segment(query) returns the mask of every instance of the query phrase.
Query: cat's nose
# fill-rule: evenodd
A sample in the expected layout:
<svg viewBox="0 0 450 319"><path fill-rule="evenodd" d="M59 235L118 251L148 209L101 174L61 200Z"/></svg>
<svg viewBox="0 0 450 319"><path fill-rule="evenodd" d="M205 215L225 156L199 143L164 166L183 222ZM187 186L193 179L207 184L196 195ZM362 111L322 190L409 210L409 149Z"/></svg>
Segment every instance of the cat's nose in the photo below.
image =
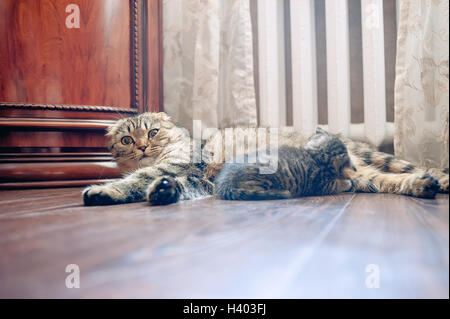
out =
<svg viewBox="0 0 450 319"><path fill-rule="evenodd" d="M146 150L147 146L138 146L138 149L142 151L143 152Z"/></svg>

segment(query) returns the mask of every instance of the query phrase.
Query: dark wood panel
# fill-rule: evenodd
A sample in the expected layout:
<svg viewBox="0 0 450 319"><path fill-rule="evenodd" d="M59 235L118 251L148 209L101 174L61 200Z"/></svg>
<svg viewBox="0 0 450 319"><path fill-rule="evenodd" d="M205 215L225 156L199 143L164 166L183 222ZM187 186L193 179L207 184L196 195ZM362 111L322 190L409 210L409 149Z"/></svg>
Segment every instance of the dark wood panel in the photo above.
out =
<svg viewBox="0 0 450 319"><path fill-rule="evenodd" d="M103 184L109 182L114 181L114 179L88 179L86 180L66 180L58 181L60 180L29 182L31 181L23 182L0 183L0 190L25 189L51 188L62 187L76 187L89 185L96 184Z"/></svg>
<svg viewBox="0 0 450 319"><path fill-rule="evenodd" d="M385 194L350 194L275 201L221 201L210 198L184 202L164 207L150 207L143 203L102 207L82 207L81 188L67 189L12 191L0 191L0 283L0 297L52 297L203 298L305 298L309 297L380 298L448 298L449 200L448 195L439 195L436 200L430 200ZM66 265L76 263L80 268L80 289L65 289ZM380 286L377 290L366 288L367 268L370 263L380 265Z"/></svg>
<svg viewBox="0 0 450 319"><path fill-rule="evenodd" d="M36 181L51 181L72 180L96 179L121 177L114 162L105 162L79 163L22 163L18 165L14 163L0 163L0 174L4 183L13 182Z"/></svg>
<svg viewBox="0 0 450 319"><path fill-rule="evenodd" d="M34 147L65 147L69 146L73 148L90 147L105 148L107 144L107 139L104 135L104 131L90 131L92 132L75 130L60 131L56 130L36 131L23 129L11 130L4 130L0 128L0 149L6 147L25 147L29 148Z"/></svg>
<svg viewBox="0 0 450 319"><path fill-rule="evenodd" d="M112 155L108 152L102 152L98 150L95 151L97 152L85 152L81 150L78 152L56 152L53 150L49 152L44 150L40 149L38 150L40 151L34 150L32 152L18 153L0 153L0 158L5 159L3 158L7 158L16 159L17 156L21 156L26 155L27 157L39 159L39 158L49 156L50 152L52 156L82 156L80 157L87 156L106 156L110 157Z"/></svg>
<svg viewBox="0 0 450 319"><path fill-rule="evenodd" d="M144 1L144 7L143 11L146 16L143 25L144 30L148 32L141 32L144 36L144 56L145 56L143 68L144 76L144 86L147 88L143 103L146 107L146 110L155 112L163 110L163 68L162 23L162 4L161 0L151 0L147 1Z"/></svg>
<svg viewBox="0 0 450 319"><path fill-rule="evenodd" d="M131 99L130 90L130 1L102 0L93 1L80 0L76 2L80 10L80 28L66 28L66 6L74 2L70 0L2 0L0 4L0 37L2 41L0 48L0 102L25 102L59 104L92 105L108 105L129 108Z"/></svg>
<svg viewBox="0 0 450 319"><path fill-rule="evenodd" d="M5 0L0 2L0 95L0 184L2 188L65 186L83 185L119 176L117 169L111 162L111 156L107 155L107 141L104 130L115 120L149 110L162 111L161 0L100 0L96 1L80 0L75 3L80 10L80 28L66 28L66 19L70 12L66 12L66 6L73 3L68 0ZM46 156L32 156L41 153Z"/></svg>

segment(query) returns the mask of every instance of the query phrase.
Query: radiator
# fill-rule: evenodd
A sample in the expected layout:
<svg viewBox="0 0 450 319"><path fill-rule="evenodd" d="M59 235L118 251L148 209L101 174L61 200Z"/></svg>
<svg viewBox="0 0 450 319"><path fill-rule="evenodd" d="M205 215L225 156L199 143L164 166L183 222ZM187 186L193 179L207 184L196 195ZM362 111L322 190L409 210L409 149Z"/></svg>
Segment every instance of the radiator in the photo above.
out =
<svg viewBox="0 0 450 319"><path fill-rule="evenodd" d="M290 124L307 136L311 135L318 124L318 101L315 20L315 9L314 0L290 0L287 12L285 0L257 0L258 63L259 118L261 126L279 127L287 124L286 93L286 82L291 80L292 98L292 107ZM339 133L352 138L369 142L377 146L393 142L394 124L386 120L385 52L383 14L383 0L361 0L361 22L363 74L364 114L364 121L360 123L351 123L349 28L349 0L325 0L327 87L328 97L327 101L328 123L322 123L322 127L334 133ZM284 42L286 29L286 15L289 15L290 46L286 46ZM290 50L290 63L286 59L286 47ZM290 70L288 79L286 70Z"/></svg>

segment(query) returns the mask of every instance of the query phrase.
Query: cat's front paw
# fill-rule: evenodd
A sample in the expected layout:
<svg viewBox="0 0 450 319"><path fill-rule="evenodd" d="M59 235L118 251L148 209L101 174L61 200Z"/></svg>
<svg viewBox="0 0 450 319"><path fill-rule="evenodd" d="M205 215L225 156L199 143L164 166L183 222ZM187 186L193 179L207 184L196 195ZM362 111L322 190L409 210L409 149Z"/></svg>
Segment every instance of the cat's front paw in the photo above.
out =
<svg viewBox="0 0 450 319"><path fill-rule="evenodd" d="M448 168L445 169L431 168L427 170L427 174L428 173L438 180L440 187L439 192L444 193L449 193L449 177Z"/></svg>
<svg viewBox="0 0 450 319"><path fill-rule="evenodd" d="M153 182L149 187L147 194L147 199L150 204L155 206L158 205L166 205L174 203L179 200L180 194L177 182L175 179L168 177L161 177Z"/></svg>
<svg viewBox="0 0 450 319"><path fill-rule="evenodd" d="M84 205L89 206L109 205L125 203L126 196L119 190L113 186L109 185L93 185L86 188L83 192L83 197Z"/></svg>
<svg viewBox="0 0 450 319"><path fill-rule="evenodd" d="M435 198L436 195L440 189L440 186L439 182L435 178L428 174L424 174L424 175L415 179L412 184L411 189L411 195L418 197L425 198Z"/></svg>

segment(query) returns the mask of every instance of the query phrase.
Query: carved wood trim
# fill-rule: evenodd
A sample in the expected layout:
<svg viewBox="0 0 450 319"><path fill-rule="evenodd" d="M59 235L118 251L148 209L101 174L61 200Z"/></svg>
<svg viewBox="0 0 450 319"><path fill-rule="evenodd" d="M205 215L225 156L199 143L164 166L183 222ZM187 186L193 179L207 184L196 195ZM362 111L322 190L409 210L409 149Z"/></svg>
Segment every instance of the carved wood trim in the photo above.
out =
<svg viewBox="0 0 450 319"><path fill-rule="evenodd" d="M77 111L100 112L107 112L116 113L135 114L139 112L135 109L124 108L109 106L101 106L79 105L74 105L52 104L39 104L31 103L9 102L0 102L0 108L11 108L34 109L50 110L61 111Z"/></svg>
<svg viewBox="0 0 450 319"><path fill-rule="evenodd" d="M42 163L51 162L97 162L99 161L110 162L113 160L111 156L93 156L89 157L75 156L72 157L68 156L63 156L35 157L20 156L10 157L0 157L0 163L31 163L44 162Z"/></svg>
<svg viewBox="0 0 450 319"><path fill-rule="evenodd" d="M83 130L87 129L96 130L104 130L110 125L116 121L108 120L93 120L61 119L50 119L28 118L0 118L0 127L16 127L37 128L56 129L60 130L69 129L79 129Z"/></svg>
<svg viewBox="0 0 450 319"><path fill-rule="evenodd" d="M162 39L162 4L161 0L130 0L131 16L131 68L132 72L131 81L132 97L131 106L141 112L151 111L156 112L163 110L163 100Z"/></svg>
<svg viewBox="0 0 450 319"><path fill-rule="evenodd" d="M141 43L141 20L141 0L130 0L130 36L131 50L130 54L131 62L131 71L130 73L131 77L130 81L131 87L131 107L134 108L140 112L144 112L144 108L142 102L141 95L142 97L142 76L141 78L142 70L142 66L141 62L143 57L142 54Z"/></svg>

